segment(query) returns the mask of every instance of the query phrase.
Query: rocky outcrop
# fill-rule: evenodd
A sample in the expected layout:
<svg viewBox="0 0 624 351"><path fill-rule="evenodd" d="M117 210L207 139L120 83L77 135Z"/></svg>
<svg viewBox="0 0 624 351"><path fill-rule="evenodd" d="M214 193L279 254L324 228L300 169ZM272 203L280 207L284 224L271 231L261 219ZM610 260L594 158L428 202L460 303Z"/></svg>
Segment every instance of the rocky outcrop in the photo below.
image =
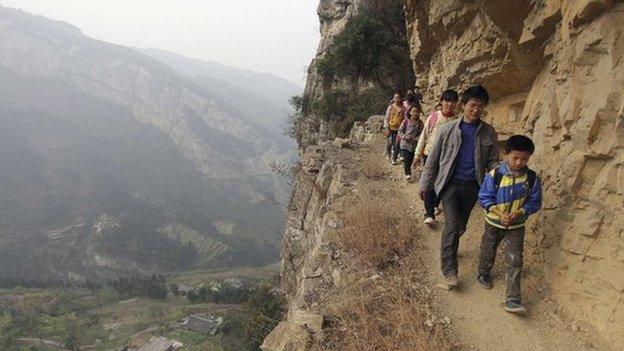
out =
<svg viewBox="0 0 624 351"><path fill-rule="evenodd" d="M334 85L338 85L348 83L332 82L326 83L317 70L316 65L317 60L327 54L327 53L335 39L343 30L348 21L361 10L361 0L345 0L341 1L325 0L321 0L317 10L320 22L320 28L321 38L318 46L316 55L308 67L306 83L304 94L312 101L317 100ZM334 136L328 123L315 116L309 116L302 125L298 128L305 131L299 133L298 143L303 152L307 146L314 145L324 140L331 140Z"/></svg>
<svg viewBox="0 0 624 351"><path fill-rule="evenodd" d="M351 192L360 175L358 165L364 158L356 149L358 144L370 135L369 131L380 126L381 116L376 116L365 122L357 123L349 139L338 139L308 148L301 158L301 166L296 179L288 208L283 245L281 267L281 283L288 302L287 314L284 319L265 340L262 349L271 351L302 350L316 349L310 346L319 344L324 323L323 303L330 294L343 287L354 275L349 273L347 254L339 246L336 239L343 220L345 208L350 206L346 197Z"/></svg>
<svg viewBox="0 0 624 351"><path fill-rule="evenodd" d="M404 60L408 67L392 66L384 64L376 69L383 72L384 80L378 81L349 75L345 76L324 77L317 67L318 61L329 54L336 40L343 32L348 24L358 15L375 12L380 7L390 8L400 3L396 0L320 0L317 12L320 20L320 32L321 36L316 55L308 67L306 84L303 96L311 106L327 94L336 89L342 89L352 95L368 90L381 89L386 94L383 98L391 99L392 90L397 88L404 89L411 88L413 81L411 68L407 59L408 54L406 45L401 49L395 48L391 51L389 47L387 55L394 55L401 58L396 61ZM309 111L298 127L299 131L297 138L302 152L308 146L336 138L338 134L335 127L336 121L328 120L327 116L323 117L314 111ZM400 25L402 18L397 18L393 20ZM365 118L370 114L364 114L359 118ZM388 23L388 27L394 24Z"/></svg>
<svg viewBox="0 0 624 351"><path fill-rule="evenodd" d="M264 350L306 350L307 345L321 329L323 317L310 311L311 304L317 301L319 292L331 290L327 285L339 278L340 270L336 270L335 254L331 247L329 233L336 225L332 211L336 198L343 194L345 187L345 181L342 176L342 166L335 157L334 145L330 144L310 147L301 159L302 166L293 187L286 223L287 228L284 237L281 269L282 287L289 303L287 316L267 338L263 346Z"/></svg>
<svg viewBox="0 0 624 351"><path fill-rule="evenodd" d="M545 183L544 208L531 223L532 232L539 240L544 274L553 296L569 315L592 324L604 337L615 345L624 341L624 218L620 215L624 209L624 98L622 90L624 70L624 4L616 1L598 0L553 1L533 0L509 1L503 6L497 1L460 1L456 0L422 1L410 0L407 4L407 22L411 52L418 83L427 93L426 100L431 101L447 87L460 89L474 83L484 83L493 97L488 116L503 138L515 133L531 135L536 142L537 150L531 161L532 167L538 170Z"/></svg>

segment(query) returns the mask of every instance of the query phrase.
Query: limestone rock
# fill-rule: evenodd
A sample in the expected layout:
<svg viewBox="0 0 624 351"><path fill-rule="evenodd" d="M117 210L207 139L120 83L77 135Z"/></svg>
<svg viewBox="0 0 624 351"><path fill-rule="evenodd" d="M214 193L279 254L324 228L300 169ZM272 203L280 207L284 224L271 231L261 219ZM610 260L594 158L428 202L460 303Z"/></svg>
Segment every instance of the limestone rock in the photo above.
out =
<svg viewBox="0 0 624 351"><path fill-rule="evenodd" d="M351 139L337 138L333 141L333 145L339 148L349 148L351 145Z"/></svg>
<svg viewBox="0 0 624 351"><path fill-rule="evenodd" d="M310 331L303 325L286 321L288 322L280 322L276 328L266 337L263 343L260 347L263 351L304 351L308 350L308 345L311 339Z"/></svg>
<svg viewBox="0 0 624 351"><path fill-rule="evenodd" d="M381 82L373 80L369 80L359 77L336 77L327 80L316 70L316 62L328 54L337 37L342 33L349 22L358 15L374 9L379 5L377 0L320 0L317 12L320 20L320 32L321 36L316 55L308 67L306 84L304 95L312 101L317 101L333 89L340 89L355 93L374 88L380 88L388 90L388 101L390 100L392 87L401 79L412 76L412 70L408 63L399 69L396 65L389 66L385 65L379 69L384 72L387 77L388 82ZM304 119L300 128L302 131L298 146L303 150L309 146L316 145L328 140L332 140L337 137L334 126L337 121L326 121L313 114ZM404 48L400 51L394 48L392 55L400 55L408 62L408 51ZM355 139L351 136L351 140L356 140L365 134L358 132Z"/></svg>
<svg viewBox="0 0 624 351"><path fill-rule="evenodd" d="M425 101L435 101L440 92L450 87L460 90L471 84L480 83L487 87L493 98L488 107L487 120L494 125L503 139L513 134L526 134L534 139L537 149L530 163L544 181L544 210L537 215L531 228L539 243L540 256L544 257L543 270L556 301L573 314L573 318L590 324L612 344L624 343L624 314L616 312L623 310L624 270L624 238L622 234L624 206L624 136L622 83L624 72L624 3L606 0L541 1L537 0L512 1L503 6L497 1L484 1L477 5L455 0L422 1L408 0L406 5L408 34L418 83L425 92Z"/></svg>

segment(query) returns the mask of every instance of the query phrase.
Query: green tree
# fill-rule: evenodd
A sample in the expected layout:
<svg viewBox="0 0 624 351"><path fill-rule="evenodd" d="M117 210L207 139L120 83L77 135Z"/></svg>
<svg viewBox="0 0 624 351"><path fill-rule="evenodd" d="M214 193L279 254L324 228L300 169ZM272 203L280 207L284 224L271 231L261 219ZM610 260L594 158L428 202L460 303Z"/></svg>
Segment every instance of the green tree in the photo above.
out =
<svg viewBox="0 0 624 351"><path fill-rule="evenodd" d="M401 1L391 0L380 0L364 7L358 14L348 21L344 29L336 38L326 54L316 60L315 65L316 71L324 77L326 81L331 81L335 78L347 78L351 81L356 83L363 79L388 90L399 88L403 89L412 84L411 64L405 26L405 20Z"/></svg>

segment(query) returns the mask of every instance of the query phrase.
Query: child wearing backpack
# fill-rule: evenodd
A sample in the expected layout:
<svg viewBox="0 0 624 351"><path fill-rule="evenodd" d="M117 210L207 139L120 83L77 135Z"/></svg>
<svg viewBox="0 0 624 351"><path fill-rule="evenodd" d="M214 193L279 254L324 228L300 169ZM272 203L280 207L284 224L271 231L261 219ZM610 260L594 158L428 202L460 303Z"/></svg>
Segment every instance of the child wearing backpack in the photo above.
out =
<svg viewBox="0 0 624 351"><path fill-rule="evenodd" d="M439 104L440 108L435 110L427 119L421 136L418 141L415 151L415 166L425 163L434 143L439 127L443 125L447 122L456 118L455 113L459 98L457 91L449 89L442 93ZM425 207L424 224L431 225L435 224L436 209L439 205L439 200L436 192L432 190L425 193L424 203Z"/></svg>
<svg viewBox="0 0 624 351"><path fill-rule="evenodd" d="M525 230L525 222L529 216L537 212L541 207L542 197L541 182L536 173L527 167L527 163L535 148L534 144L530 138L520 135L514 135L507 141L505 149L505 158L501 165L487 174L478 195L480 205L485 211L485 228L481 242L477 281L486 289L492 289L492 282L490 273L493 266L498 245L504 240L504 257L506 268L506 299L505 310L511 313L522 314L527 312L521 301L521 273L523 262L523 250Z"/></svg>
<svg viewBox="0 0 624 351"><path fill-rule="evenodd" d="M392 164L397 164L397 160L399 151L399 145L397 141L398 130L403 121L406 108L400 92L396 92L391 104L388 106L384 120L384 127L387 131L386 134L388 138L386 152L386 156L391 160Z"/></svg>
<svg viewBox="0 0 624 351"><path fill-rule="evenodd" d="M411 181L412 177L412 173L411 171L414 158L414 151L419 137L423 129L424 124L420 118L421 112L421 105L413 100L407 113L407 116L402 123L398 131L398 134L400 138L400 150L403 156L404 162L404 169L407 181Z"/></svg>

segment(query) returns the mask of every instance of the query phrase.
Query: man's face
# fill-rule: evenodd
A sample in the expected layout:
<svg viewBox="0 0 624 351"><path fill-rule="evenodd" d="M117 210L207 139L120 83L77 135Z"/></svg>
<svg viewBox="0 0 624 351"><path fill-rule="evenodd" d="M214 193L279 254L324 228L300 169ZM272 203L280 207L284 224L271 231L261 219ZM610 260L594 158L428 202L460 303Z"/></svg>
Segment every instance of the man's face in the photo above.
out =
<svg viewBox="0 0 624 351"><path fill-rule="evenodd" d="M464 114L464 118L469 122L478 122L481 118L486 106L485 102L477 99L471 98L463 106Z"/></svg>
<svg viewBox="0 0 624 351"><path fill-rule="evenodd" d="M448 114L455 111L458 101L444 101L444 99L441 103L441 107L442 111L444 114Z"/></svg>
<svg viewBox="0 0 624 351"><path fill-rule="evenodd" d="M506 161L509 167L513 171L520 171L526 166L531 155L529 152L523 151L511 150L506 156Z"/></svg>

